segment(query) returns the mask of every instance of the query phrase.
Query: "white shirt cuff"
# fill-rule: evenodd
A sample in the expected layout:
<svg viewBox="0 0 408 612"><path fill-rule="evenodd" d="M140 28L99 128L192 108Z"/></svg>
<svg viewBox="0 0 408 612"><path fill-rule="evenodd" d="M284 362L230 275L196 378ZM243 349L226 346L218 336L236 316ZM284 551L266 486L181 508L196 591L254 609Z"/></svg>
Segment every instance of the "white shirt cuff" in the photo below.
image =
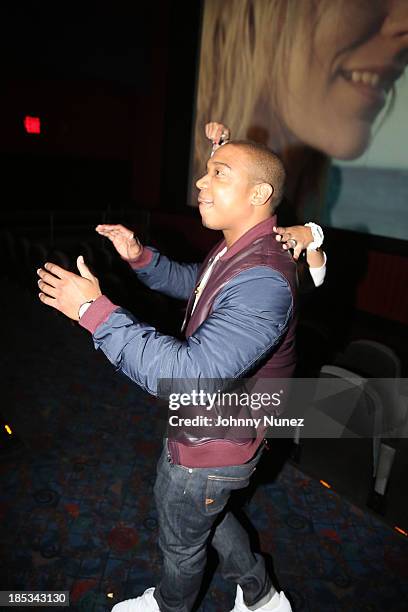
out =
<svg viewBox="0 0 408 612"><path fill-rule="evenodd" d="M82 304L79 309L79 319L83 318L82 317L88 309L92 304L92 303L87 302L83 304Z"/></svg>
<svg viewBox="0 0 408 612"><path fill-rule="evenodd" d="M325 252L323 252L324 259L324 263L319 267L309 267L309 270L316 288L317 287L323 284L325 278L326 272L326 267L327 257Z"/></svg>

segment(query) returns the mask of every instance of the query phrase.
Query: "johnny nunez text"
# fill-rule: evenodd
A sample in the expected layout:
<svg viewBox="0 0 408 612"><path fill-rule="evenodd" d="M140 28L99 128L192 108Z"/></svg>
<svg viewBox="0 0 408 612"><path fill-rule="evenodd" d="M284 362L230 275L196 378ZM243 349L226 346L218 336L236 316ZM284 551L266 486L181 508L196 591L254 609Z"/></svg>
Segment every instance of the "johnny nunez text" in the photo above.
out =
<svg viewBox="0 0 408 612"><path fill-rule="evenodd" d="M283 418L272 416L264 416L261 418L249 418L223 417L219 416L215 418L201 415L190 418L179 417L178 415L173 415L169 417L169 425L173 427L189 427L193 426L202 427L223 427L227 426L232 427L258 427L262 424L263 426L282 427L289 427L304 426L304 418Z"/></svg>

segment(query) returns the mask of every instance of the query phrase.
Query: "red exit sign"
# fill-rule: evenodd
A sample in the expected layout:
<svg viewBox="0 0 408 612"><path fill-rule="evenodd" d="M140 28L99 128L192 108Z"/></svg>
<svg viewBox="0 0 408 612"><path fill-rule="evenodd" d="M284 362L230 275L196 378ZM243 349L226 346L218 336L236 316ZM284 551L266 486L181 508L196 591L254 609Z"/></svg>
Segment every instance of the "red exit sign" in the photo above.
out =
<svg viewBox="0 0 408 612"><path fill-rule="evenodd" d="M24 120L24 124L25 130L28 134L40 134L41 132L41 125L40 118L38 117L29 116L25 116Z"/></svg>

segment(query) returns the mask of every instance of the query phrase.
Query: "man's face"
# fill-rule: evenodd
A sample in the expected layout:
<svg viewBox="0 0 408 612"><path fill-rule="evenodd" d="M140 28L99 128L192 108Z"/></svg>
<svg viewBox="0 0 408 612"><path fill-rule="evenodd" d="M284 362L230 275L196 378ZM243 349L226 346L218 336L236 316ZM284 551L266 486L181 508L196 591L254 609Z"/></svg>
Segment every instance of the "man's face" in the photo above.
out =
<svg viewBox="0 0 408 612"><path fill-rule="evenodd" d="M250 174L250 162L247 156L240 148L233 145L224 145L217 150L207 163L207 173L197 181L196 186L200 190L198 196L199 207L203 225L208 228L219 230L234 230L247 223L253 213L253 207L251 203L251 197L254 187Z"/></svg>

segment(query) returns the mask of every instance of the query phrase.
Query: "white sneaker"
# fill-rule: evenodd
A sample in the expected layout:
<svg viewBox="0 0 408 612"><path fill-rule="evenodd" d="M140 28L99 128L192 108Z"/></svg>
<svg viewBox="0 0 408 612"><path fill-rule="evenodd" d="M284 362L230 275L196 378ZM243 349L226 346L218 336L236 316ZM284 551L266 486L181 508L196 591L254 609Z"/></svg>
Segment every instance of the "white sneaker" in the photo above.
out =
<svg viewBox="0 0 408 612"><path fill-rule="evenodd" d="M267 611L276 612L292 612L291 606L283 591L279 592L279 601L278 605L272 608L269 603L270 602L256 609L256 612L260 611L261 612ZM244 604L243 593L242 588L237 584L237 591L234 608L230 612L253 612Z"/></svg>
<svg viewBox="0 0 408 612"><path fill-rule="evenodd" d="M112 608L111 612L160 612L157 602L153 595L155 588L153 587L147 589L142 595L136 598L132 599L128 599L118 603Z"/></svg>

